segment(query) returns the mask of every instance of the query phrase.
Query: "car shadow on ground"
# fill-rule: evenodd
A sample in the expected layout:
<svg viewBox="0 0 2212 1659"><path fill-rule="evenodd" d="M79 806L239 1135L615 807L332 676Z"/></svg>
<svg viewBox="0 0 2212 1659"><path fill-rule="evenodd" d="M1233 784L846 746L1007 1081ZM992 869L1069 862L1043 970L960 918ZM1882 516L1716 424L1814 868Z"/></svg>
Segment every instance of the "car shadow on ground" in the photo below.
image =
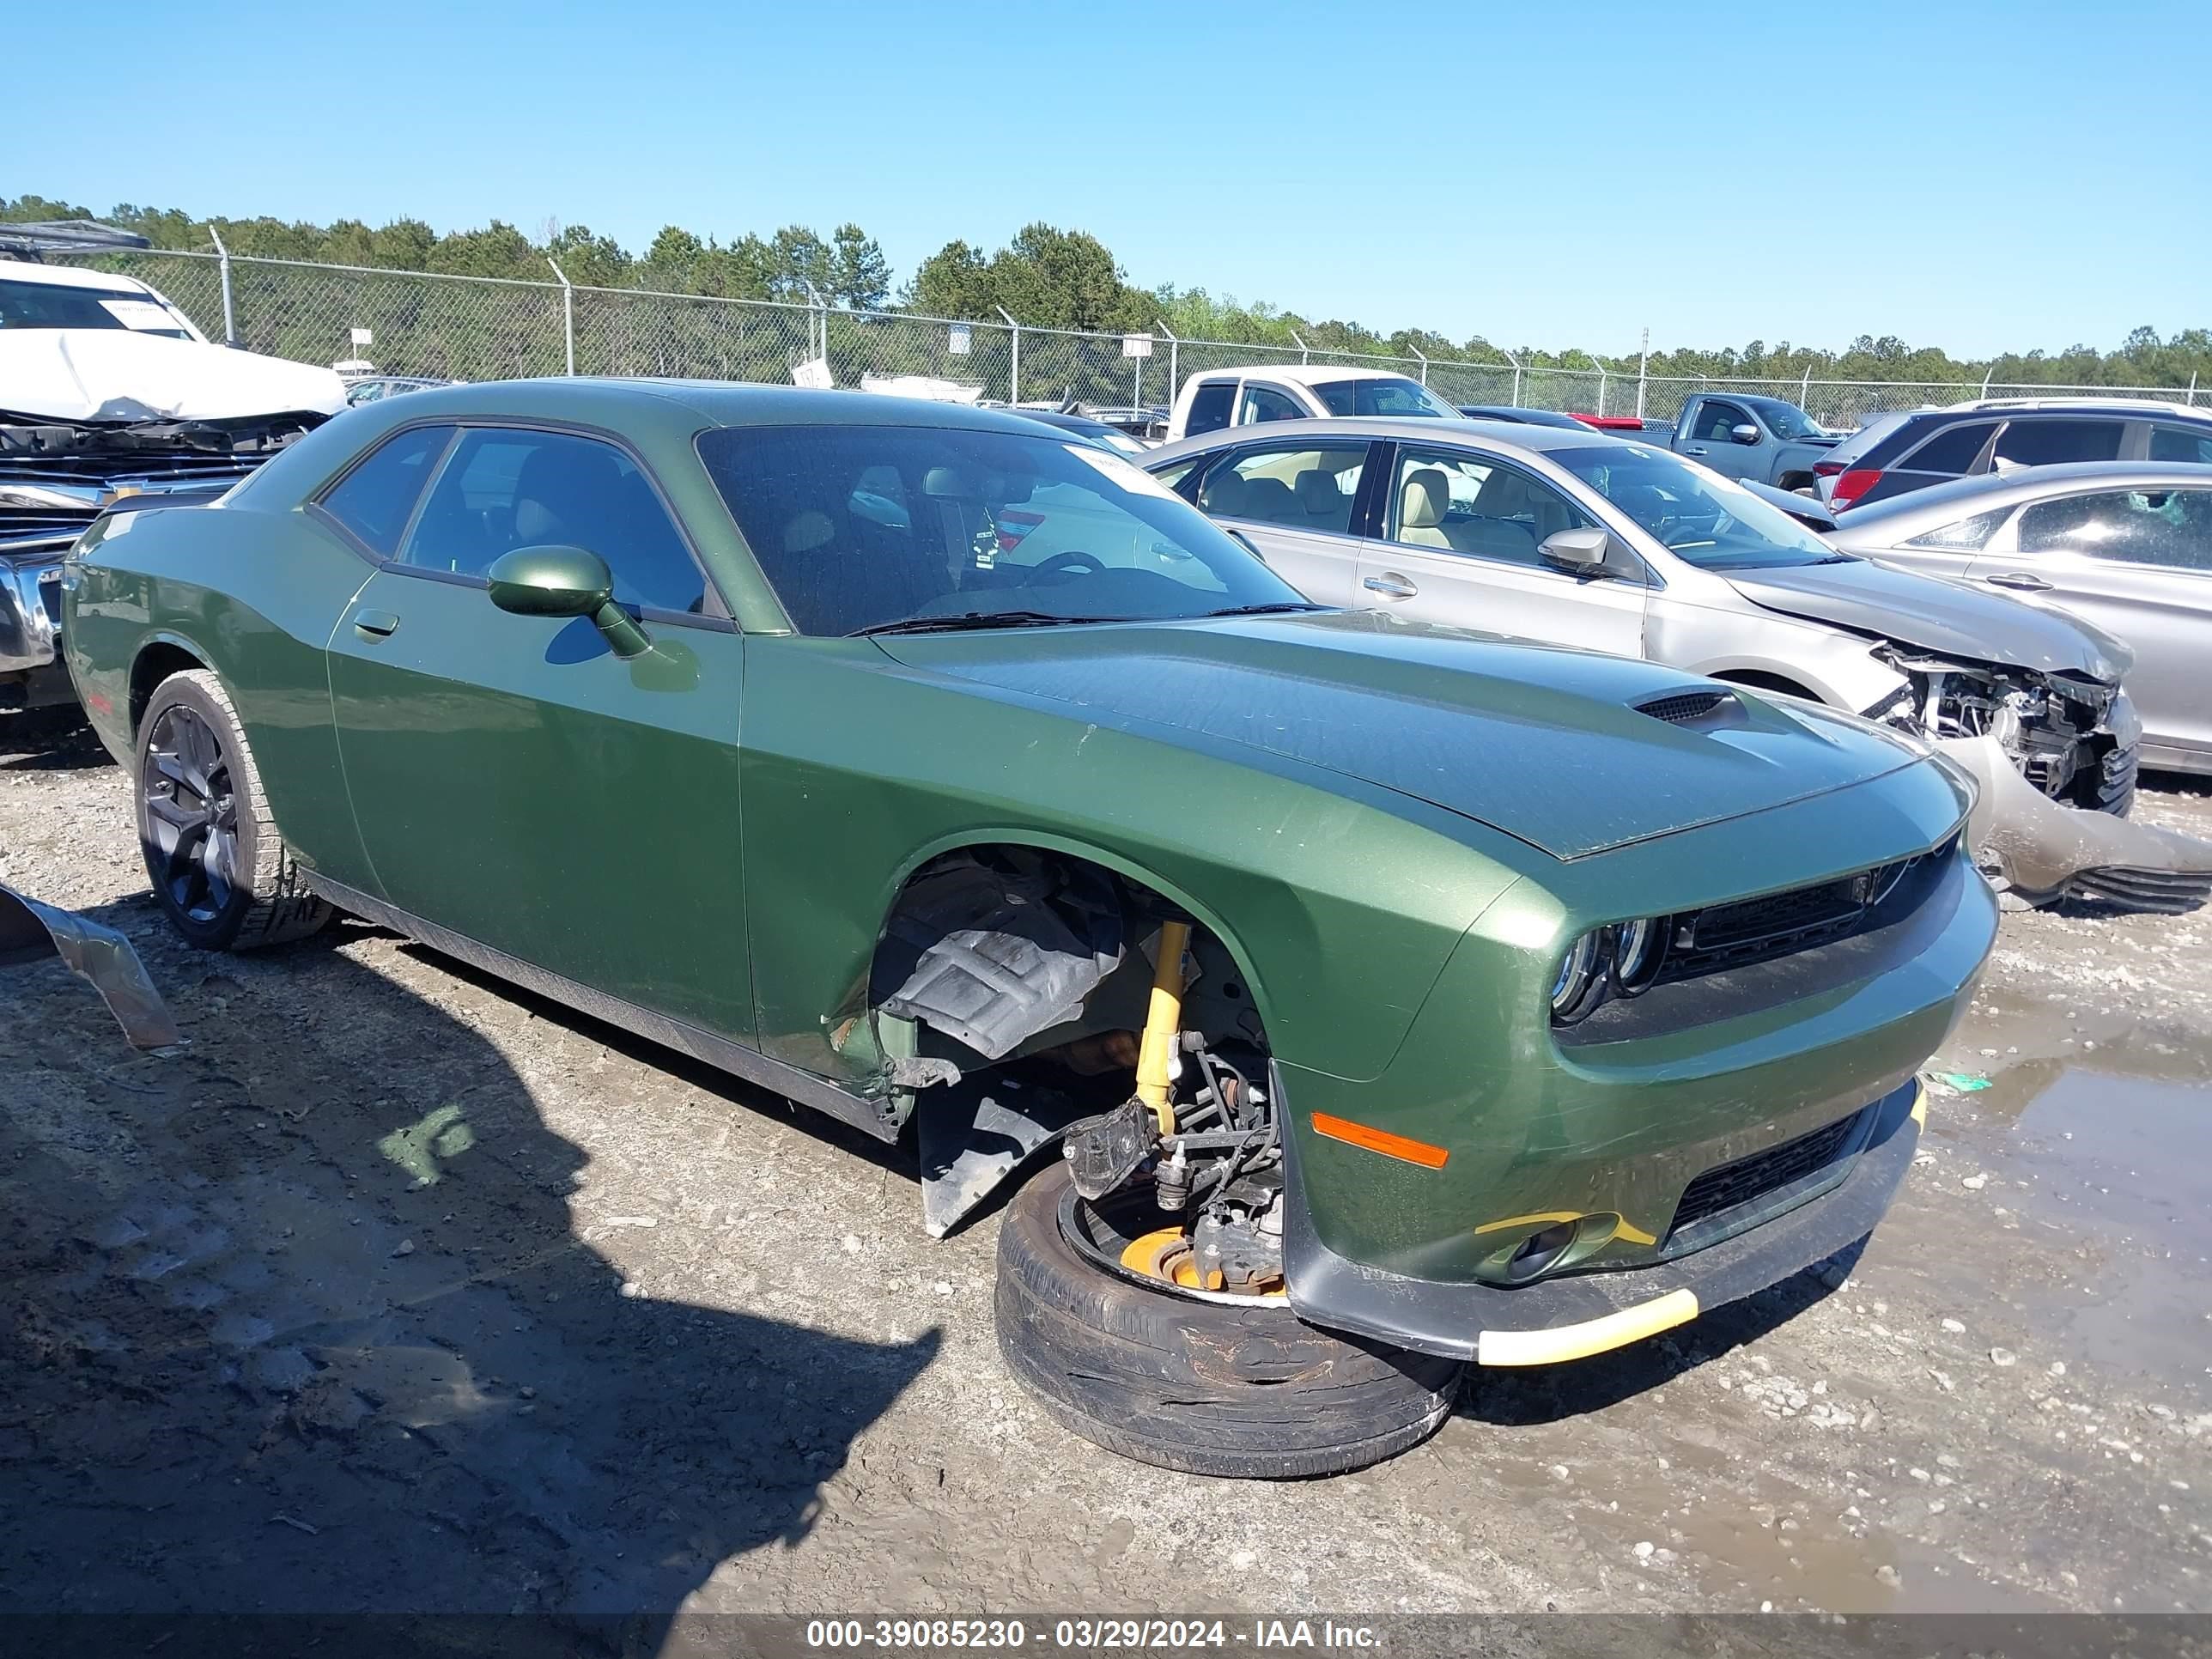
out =
<svg viewBox="0 0 2212 1659"><path fill-rule="evenodd" d="M574 1033L592 1043L718 1097L738 1108L786 1121L799 1121L812 1138L912 1181L916 1174L910 1146L886 1142L853 1126L747 1082L706 1061L627 1030L372 923L342 916L332 925L332 944L350 935L372 933L397 941L403 954L528 1012L534 1018Z"/></svg>
<svg viewBox="0 0 2212 1659"><path fill-rule="evenodd" d="M137 937L193 1046L173 1060L132 1056L97 998L55 963L9 972L0 990L0 1513L19 1518L0 1540L0 1613L530 1613L591 1620L592 1645L656 1652L670 1612L729 1557L802 1537L817 1518L820 1484L937 1352L938 1334L884 1343L646 1295L579 1234L568 1198L588 1155L544 1122L525 1079L469 1025L320 941L243 958L198 956L167 939L149 900L135 899L88 913ZM735 1233L698 1248L743 1248Z"/></svg>
<svg viewBox="0 0 2212 1659"><path fill-rule="evenodd" d="M92 769L113 764L112 759L81 715L62 720L46 711L31 714L0 714L0 771L40 772Z"/></svg>
<svg viewBox="0 0 2212 1659"><path fill-rule="evenodd" d="M1496 1426L1530 1426L1591 1413L1657 1389L1763 1336L1820 1302L1845 1281L1868 1243L1864 1240L1753 1297L1710 1310L1686 1326L1622 1349L1568 1364L1526 1370L1470 1368L1456 1414Z"/></svg>

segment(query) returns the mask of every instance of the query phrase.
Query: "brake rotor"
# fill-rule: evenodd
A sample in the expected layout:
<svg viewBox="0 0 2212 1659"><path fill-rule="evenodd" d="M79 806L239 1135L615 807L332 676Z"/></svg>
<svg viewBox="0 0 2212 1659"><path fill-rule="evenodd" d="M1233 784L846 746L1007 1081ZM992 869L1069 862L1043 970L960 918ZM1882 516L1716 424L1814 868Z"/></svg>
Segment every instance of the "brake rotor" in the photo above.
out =
<svg viewBox="0 0 2212 1659"><path fill-rule="evenodd" d="M1212 1283L1203 1282L1188 1235L1179 1227L1165 1227L1141 1235L1125 1246L1120 1258L1122 1266L1130 1272L1185 1289L1264 1297L1280 1297L1285 1293L1279 1277L1262 1281L1255 1287L1230 1287L1218 1271L1211 1275Z"/></svg>

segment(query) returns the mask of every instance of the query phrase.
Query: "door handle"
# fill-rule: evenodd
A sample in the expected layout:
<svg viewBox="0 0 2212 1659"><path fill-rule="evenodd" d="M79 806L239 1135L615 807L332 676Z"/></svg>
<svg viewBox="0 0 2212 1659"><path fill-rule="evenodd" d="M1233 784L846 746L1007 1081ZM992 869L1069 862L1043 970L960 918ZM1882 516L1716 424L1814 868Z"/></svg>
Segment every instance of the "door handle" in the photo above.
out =
<svg viewBox="0 0 2212 1659"><path fill-rule="evenodd" d="M1707 453L1706 447L1700 445L1685 447L1681 453L1692 455L1704 455Z"/></svg>
<svg viewBox="0 0 2212 1659"><path fill-rule="evenodd" d="M1990 585L2021 591L2035 592L2051 590L2054 584L2029 573L2012 572L1990 575L1984 580Z"/></svg>
<svg viewBox="0 0 2212 1659"><path fill-rule="evenodd" d="M350 619L356 632L365 639L382 639L392 634L399 624L400 619L396 614L377 610L362 609L356 611Z"/></svg>
<svg viewBox="0 0 2212 1659"><path fill-rule="evenodd" d="M1404 578L1394 573L1389 575L1367 577L1363 580L1363 587L1393 599L1407 599L1417 596L1418 586Z"/></svg>

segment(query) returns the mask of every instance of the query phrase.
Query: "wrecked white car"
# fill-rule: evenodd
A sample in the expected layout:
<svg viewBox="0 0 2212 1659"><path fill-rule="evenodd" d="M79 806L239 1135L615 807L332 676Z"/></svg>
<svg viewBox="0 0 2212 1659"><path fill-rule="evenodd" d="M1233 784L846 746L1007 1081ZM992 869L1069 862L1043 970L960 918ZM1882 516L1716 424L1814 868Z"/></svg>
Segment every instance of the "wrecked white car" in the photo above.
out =
<svg viewBox="0 0 2212 1659"><path fill-rule="evenodd" d="M343 385L332 371L210 343L181 311L148 284L122 275L0 258L0 710L59 708L75 701L57 651L61 556L87 526L119 499L143 495L173 501L179 490L218 495L293 440L346 407Z"/></svg>

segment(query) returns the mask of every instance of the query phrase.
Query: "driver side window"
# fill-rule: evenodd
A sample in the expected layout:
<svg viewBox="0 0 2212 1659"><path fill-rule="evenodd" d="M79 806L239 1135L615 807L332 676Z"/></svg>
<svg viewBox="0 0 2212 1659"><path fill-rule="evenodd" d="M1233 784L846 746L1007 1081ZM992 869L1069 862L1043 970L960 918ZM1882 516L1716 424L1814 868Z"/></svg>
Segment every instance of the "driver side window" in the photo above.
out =
<svg viewBox="0 0 2212 1659"><path fill-rule="evenodd" d="M1274 386L1259 383L1248 383L1243 391L1238 421L1239 424L1309 418L1307 410L1286 392Z"/></svg>
<svg viewBox="0 0 2212 1659"><path fill-rule="evenodd" d="M1702 409L1692 436L1698 441L1733 442L1732 429L1737 425L1752 423L1747 413L1732 404L1709 400Z"/></svg>
<svg viewBox="0 0 2212 1659"><path fill-rule="evenodd" d="M704 577L649 482L628 454L611 444L572 434L488 427L465 431L449 455L397 560L402 567L481 579L504 553L524 547L562 544L583 547L605 560L613 574L617 600L643 608L696 616L704 611Z"/></svg>

